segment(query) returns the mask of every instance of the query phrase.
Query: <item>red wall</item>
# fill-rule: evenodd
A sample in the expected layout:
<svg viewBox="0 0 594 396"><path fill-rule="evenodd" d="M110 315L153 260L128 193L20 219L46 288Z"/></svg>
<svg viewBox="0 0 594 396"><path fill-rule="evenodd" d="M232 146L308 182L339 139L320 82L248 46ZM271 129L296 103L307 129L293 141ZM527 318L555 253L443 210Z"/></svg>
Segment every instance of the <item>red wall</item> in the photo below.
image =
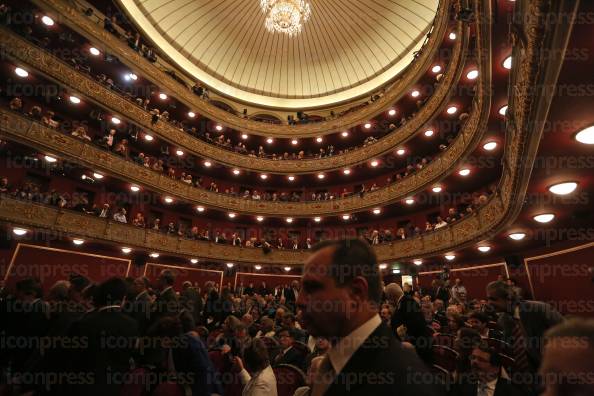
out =
<svg viewBox="0 0 594 396"><path fill-rule="evenodd" d="M131 266L130 260L86 253L25 244L18 244L10 264L3 276L8 287L12 286L19 280L29 277L39 278L46 292L56 281L67 279L72 272L85 276L95 283L113 276L126 277Z"/></svg>
<svg viewBox="0 0 594 396"><path fill-rule="evenodd" d="M292 281L296 280L300 282L301 276L295 275L283 275L267 274L245 273L237 272L234 285L237 286L242 282L246 288L249 284L249 283L253 283L255 287L259 287L262 282L266 282L266 287L269 289L276 287L278 285L290 285Z"/></svg>
<svg viewBox="0 0 594 396"><path fill-rule="evenodd" d="M176 275L174 290L181 291L183 282L190 281L199 287L204 291L204 284L209 281L213 282L221 288L223 276L223 271L208 270L163 264L147 263L145 268L144 275L148 277L153 284L162 270L168 269L172 270Z"/></svg>
<svg viewBox="0 0 594 396"><path fill-rule="evenodd" d="M594 274L592 270L594 266L594 242L572 248L526 259L524 267L528 274L535 299L548 302L555 306L560 312L570 315L589 316L594 316Z"/></svg>

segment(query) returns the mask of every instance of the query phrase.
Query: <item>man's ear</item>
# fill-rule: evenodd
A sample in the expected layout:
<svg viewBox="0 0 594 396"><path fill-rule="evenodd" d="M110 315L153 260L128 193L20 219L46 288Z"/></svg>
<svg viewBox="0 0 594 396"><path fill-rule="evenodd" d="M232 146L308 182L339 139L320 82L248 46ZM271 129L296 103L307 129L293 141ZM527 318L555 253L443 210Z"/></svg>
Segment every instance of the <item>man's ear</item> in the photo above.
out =
<svg viewBox="0 0 594 396"><path fill-rule="evenodd" d="M369 296L368 291L369 286L367 280L361 276L357 276L351 283L351 293L356 300L361 301L368 300Z"/></svg>

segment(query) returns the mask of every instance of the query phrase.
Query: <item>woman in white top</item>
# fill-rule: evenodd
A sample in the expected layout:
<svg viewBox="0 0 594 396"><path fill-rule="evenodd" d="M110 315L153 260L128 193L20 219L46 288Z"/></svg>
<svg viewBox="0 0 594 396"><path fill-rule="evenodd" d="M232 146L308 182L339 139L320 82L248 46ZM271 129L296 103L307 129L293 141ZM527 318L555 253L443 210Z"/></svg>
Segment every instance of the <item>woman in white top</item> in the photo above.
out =
<svg viewBox="0 0 594 396"><path fill-rule="evenodd" d="M245 368L242 359L236 356L235 362L240 370L239 375L244 386L241 396L277 396L277 387L275 375L270 365L269 358L266 346L262 340L256 338L247 344L244 350Z"/></svg>

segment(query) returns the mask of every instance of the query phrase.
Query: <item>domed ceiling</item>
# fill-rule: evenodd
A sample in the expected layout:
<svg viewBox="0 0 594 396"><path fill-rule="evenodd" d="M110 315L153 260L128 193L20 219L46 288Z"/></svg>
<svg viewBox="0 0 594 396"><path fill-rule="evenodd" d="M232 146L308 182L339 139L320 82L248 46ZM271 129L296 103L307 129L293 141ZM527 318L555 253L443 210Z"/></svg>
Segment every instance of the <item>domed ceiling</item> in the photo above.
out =
<svg viewBox="0 0 594 396"><path fill-rule="evenodd" d="M303 109L341 103L369 93L391 80L410 64L416 51L420 49L436 15L439 0L308 0L312 14L302 25L302 31L292 37L284 33L270 32L265 27L266 14L261 9L261 0L120 0L121 5L138 27L180 67L200 81L223 94L256 105L289 109Z"/></svg>

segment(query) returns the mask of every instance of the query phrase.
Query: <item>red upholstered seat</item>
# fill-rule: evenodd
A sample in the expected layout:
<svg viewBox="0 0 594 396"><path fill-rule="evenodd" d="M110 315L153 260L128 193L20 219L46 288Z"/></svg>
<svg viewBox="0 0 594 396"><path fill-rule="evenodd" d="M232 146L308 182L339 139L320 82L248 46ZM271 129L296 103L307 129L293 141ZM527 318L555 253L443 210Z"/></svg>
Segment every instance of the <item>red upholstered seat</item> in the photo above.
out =
<svg viewBox="0 0 594 396"><path fill-rule="evenodd" d="M305 386L306 382L305 375L300 369L292 365L282 364L273 368L276 379L278 396L292 396L297 388Z"/></svg>
<svg viewBox="0 0 594 396"><path fill-rule="evenodd" d="M459 355L455 350L449 347L441 345L433 345L433 354L434 364L435 364L449 371L450 372L454 372L456 369L457 360Z"/></svg>
<svg viewBox="0 0 594 396"><path fill-rule="evenodd" d="M209 358L212 363L214 368L220 373L222 373L224 369L224 357L221 351L218 350L208 351Z"/></svg>

